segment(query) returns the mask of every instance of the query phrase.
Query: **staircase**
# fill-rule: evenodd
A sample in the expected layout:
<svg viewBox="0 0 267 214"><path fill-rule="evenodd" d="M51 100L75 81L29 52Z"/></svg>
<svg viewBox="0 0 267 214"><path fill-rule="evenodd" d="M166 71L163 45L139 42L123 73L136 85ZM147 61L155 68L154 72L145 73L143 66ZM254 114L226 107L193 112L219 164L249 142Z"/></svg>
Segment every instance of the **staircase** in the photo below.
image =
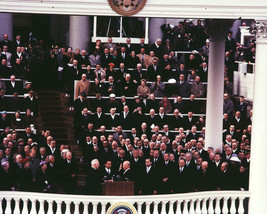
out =
<svg viewBox="0 0 267 214"><path fill-rule="evenodd" d="M82 162L83 155L81 150L75 138L75 134L73 126L74 124L74 111L69 111L69 98L65 96L65 93L61 93L57 91L53 90L41 90L38 92L39 102L39 117L40 125L39 123L40 130L50 130L53 137L56 141L58 146L65 144L69 145L71 151L72 151L75 158L78 164L79 169L78 182L78 186L81 186L85 184L86 174L85 176L84 168Z"/></svg>

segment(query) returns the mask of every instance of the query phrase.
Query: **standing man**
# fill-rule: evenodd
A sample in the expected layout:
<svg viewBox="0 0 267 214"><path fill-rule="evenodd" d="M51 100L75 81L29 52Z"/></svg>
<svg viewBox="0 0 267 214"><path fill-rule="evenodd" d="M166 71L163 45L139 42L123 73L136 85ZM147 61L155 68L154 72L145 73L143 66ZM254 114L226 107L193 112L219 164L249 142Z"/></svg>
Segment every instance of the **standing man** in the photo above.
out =
<svg viewBox="0 0 267 214"><path fill-rule="evenodd" d="M90 168L88 173L87 176L85 188L86 190L86 194L96 195L100 195L102 192L101 179L100 174L98 170L100 165L98 160L97 159L93 159L91 162L91 168Z"/></svg>

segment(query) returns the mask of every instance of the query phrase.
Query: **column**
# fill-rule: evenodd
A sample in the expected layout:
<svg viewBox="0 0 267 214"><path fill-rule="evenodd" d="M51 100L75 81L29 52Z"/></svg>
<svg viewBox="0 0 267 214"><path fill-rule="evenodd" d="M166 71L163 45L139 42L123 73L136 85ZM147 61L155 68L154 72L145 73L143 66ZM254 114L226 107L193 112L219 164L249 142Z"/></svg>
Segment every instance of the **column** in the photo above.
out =
<svg viewBox="0 0 267 214"><path fill-rule="evenodd" d="M239 33L240 35L239 27L241 26L242 22L239 18L238 20L235 20L231 28L229 29L233 32L232 37L238 42L240 42L240 37Z"/></svg>
<svg viewBox="0 0 267 214"><path fill-rule="evenodd" d="M214 149L222 149L222 135L223 125L222 121L223 117L223 103L224 81L224 66L225 44L225 34L229 28L232 24L232 20L206 20L206 24L208 28L210 35L210 42L208 70L208 77L206 111L206 127L205 146L206 150L209 147L214 147Z"/></svg>
<svg viewBox="0 0 267 214"><path fill-rule="evenodd" d="M0 13L0 40L4 39L3 38L3 34L8 34L8 39L12 41L13 39L13 15L10 13Z"/></svg>
<svg viewBox="0 0 267 214"><path fill-rule="evenodd" d="M157 38L162 39L163 37L163 33L161 29L161 25L166 24L166 19L162 18L151 18L149 24L149 43L152 44L156 41Z"/></svg>
<svg viewBox="0 0 267 214"><path fill-rule="evenodd" d="M69 16L61 15L50 15L50 37L57 45L64 44L68 44L69 24Z"/></svg>
<svg viewBox="0 0 267 214"><path fill-rule="evenodd" d="M267 100L265 99L266 95L267 87L266 81L267 53L267 20L263 21L259 21L253 26L253 30L256 35L256 54L255 69L254 90L253 113L253 129L251 143L251 155L250 172L249 191L251 192L251 196L249 204L249 214L258 213L265 213L267 209L267 199L266 195L267 191L267 185L265 173L267 169L267 156L265 150L265 144L267 121Z"/></svg>
<svg viewBox="0 0 267 214"><path fill-rule="evenodd" d="M79 48L82 50L84 49L88 51L89 50L90 32L90 17L88 16L70 16L69 21L69 46L73 48L73 49L78 48Z"/></svg>

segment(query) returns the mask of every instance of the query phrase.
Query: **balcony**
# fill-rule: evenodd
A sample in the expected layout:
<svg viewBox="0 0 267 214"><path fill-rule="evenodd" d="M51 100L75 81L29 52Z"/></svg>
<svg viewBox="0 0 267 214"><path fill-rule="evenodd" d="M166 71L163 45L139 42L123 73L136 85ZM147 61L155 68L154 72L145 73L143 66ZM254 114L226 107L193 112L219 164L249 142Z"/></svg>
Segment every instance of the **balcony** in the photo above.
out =
<svg viewBox="0 0 267 214"><path fill-rule="evenodd" d="M0 213L10 214L12 213L16 214L20 213L25 214L52 214L56 213L59 214L63 213L68 214L84 214L88 213L93 214L105 214L109 207L116 203L121 202L128 203L134 206L138 214L209 214L241 214L248 213L248 200L250 197L250 193L246 191L219 191L201 192L182 194L137 196L99 196L71 195L25 192L6 192L2 191L1 193L0 206Z"/></svg>

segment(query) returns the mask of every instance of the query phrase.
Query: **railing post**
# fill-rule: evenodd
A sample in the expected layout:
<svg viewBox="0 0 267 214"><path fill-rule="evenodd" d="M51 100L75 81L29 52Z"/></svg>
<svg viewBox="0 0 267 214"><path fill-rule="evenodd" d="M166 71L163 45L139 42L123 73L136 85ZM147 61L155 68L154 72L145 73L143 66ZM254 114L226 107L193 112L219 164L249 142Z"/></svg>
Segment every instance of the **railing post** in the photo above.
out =
<svg viewBox="0 0 267 214"><path fill-rule="evenodd" d="M20 198L16 198L14 199L15 201L15 205L13 213L20 213L20 205L19 207L20 203ZM23 201L23 210L25 206L24 203L24 199Z"/></svg>
<svg viewBox="0 0 267 214"><path fill-rule="evenodd" d="M207 198L203 198L202 203L202 214L207 214L207 204L206 201L207 203Z"/></svg>
<svg viewBox="0 0 267 214"><path fill-rule="evenodd" d="M84 214L88 214L89 212L88 208L89 206L89 202L85 202L84 205Z"/></svg>
<svg viewBox="0 0 267 214"><path fill-rule="evenodd" d="M184 200L184 205L183 214L189 214L188 211L188 204L189 200Z"/></svg>
<svg viewBox="0 0 267 214"><path fill-rule="evenodd" d="M71 214L71 201L67 201L65 202L66 204L66 209L65 214Z"/></svg>
<svg viewBox="0 0 267 214"><path fill-rule="evenodd" d="M56 213L62 214L63 212L62 211L62 207L63 201L58 201L60 202L55 201L57 206Z"/></svg>
<svg viewBox="0 0 267 214"><path fill-rule="evenodd" d="M230 197L224 197L223 200L223 206L222 213L224 214L228 214L228 207L227 202L229 198Z"/></svg>
<svg viewBox="0 0 267 214"><path fill-rule="evenodd" d="M191 199L193 200L190 200L190 205L189 214L195 214L194 205L195 200Z"/></svg>
<svg viewBox="0 0 267 214"><path fill-rule="evenodd" d="M36 201L38 200L35 199L30 201L32 202L31 212L33 214L37 213L35 214L39 213L37 212Z"/></svg>
<svg viewBox="0 0 267 214"><path fill-rule="evenodd" d="M181 202L179 201L177 201L177 208L176 212L177 214L181 214L182 213L181 210Z"/></svg>
<svg viewBox="0 0 267 214"><path fill-rule="evenodd" d="M47 213L53 213L53 200L47 200L48 205L48 209Z"/></svg>
<svg viewBox="0 0 267 214"><path fill-rule="evenodd" d="M214 214L213 202L213 198L209 198L209 205L208 210L208 214Z"/></svg>
<svg viewBox="0 0 267 214"><path fill-rule="evenodd" d="M169 204L169 210L168 214L174 214L174 209L173 204L174 206L174 201L170 201Z"/></svg>
<svg viewBox="0 0 267 214"><path fill-rule="evenodd" d="M41 200L40 202L40 206L38 214L45 214L44 206L45 200Z"/></svg>
<svg viewBox="0 0 267 214"><path fill-rule="evenodd" d="M103 201L105 202L101 202L101 214L105 214L106 212L106 206L107 202Z"/></svg>
<svg viewBox="0 0 267 214"><path fill-rule="evenodd" d="M166 201L162 201L162 207L161 214L167 214L166 211L166 204L167 202Z"/></svg>
<svg viewBox="0 0 267 214"><path fill-rule="evenodd" d="M142 214L142 203L138 201L137 204L137 212L140 214Z"/></svg>
<svg viewBox="0 0 267 214"><path fill-rule="evenodd" d="M158 209L158 207L159 201L155 201L154 204L154 210L153 214L159 214Z"/></svg>
<svg viewBox="0 0 267 214"><path fill-rule="evenodd" d="M236 214L236 203L235 205L236 199L238 197L231 197L231 202L230 213L232 214Z"/></svg>
<svg viewBox="0 0 267 214"><path fill-rule="evenodd" d="M197 199L196 209L195 213L197 214L201 214L201 210L200 206L201 200L199 199Z"/></svg>
<svg viewBox="0 0 267 214"><path fill-rule="evenodd" d="M98 202L92 202L93 207L92 214L97 214L97 208Z"/></svg>
<svg viewBox="0 0 267 214"><path fill-rule="evenodd" d="M74 214L79 214L79 208L80 202L74 202Z"/></svg>
<svg viewBox="0 0 267 214"><path fill-rule="evenodd" d="M151 202L149 201L144 202L146 203L146 207L145 214L150 214L150 206Z"/></svg>
<svg viewBox="0 0 267 214"><path fill-rule="evenodd" d="M7 214L11 213L10 214L12 213L11 207L11 204L12 198L6 198L6 208L5 213Z"/></svg>
<svg viewBox="0 0 267 214"><path fill-rule="evenodd" d="M245 197L239 197L239 201L238 214L244 214L244 201Z"/></svg>
<svg viewBox="0 0 267 214"><path fill-rule="evenodd" d="M220 204L220 198L216 197L216 201L215 210L215 214L220 214L221 213Z"/></svg>
<svg viewBox="0 0 267 214"><path fill-rule="evenodd" d="M29 212L28 205L29 199L25 199L24 201L23 199L23 208L21 214L28 214ZM15 212L13 213L15 214Z"/></svg>

